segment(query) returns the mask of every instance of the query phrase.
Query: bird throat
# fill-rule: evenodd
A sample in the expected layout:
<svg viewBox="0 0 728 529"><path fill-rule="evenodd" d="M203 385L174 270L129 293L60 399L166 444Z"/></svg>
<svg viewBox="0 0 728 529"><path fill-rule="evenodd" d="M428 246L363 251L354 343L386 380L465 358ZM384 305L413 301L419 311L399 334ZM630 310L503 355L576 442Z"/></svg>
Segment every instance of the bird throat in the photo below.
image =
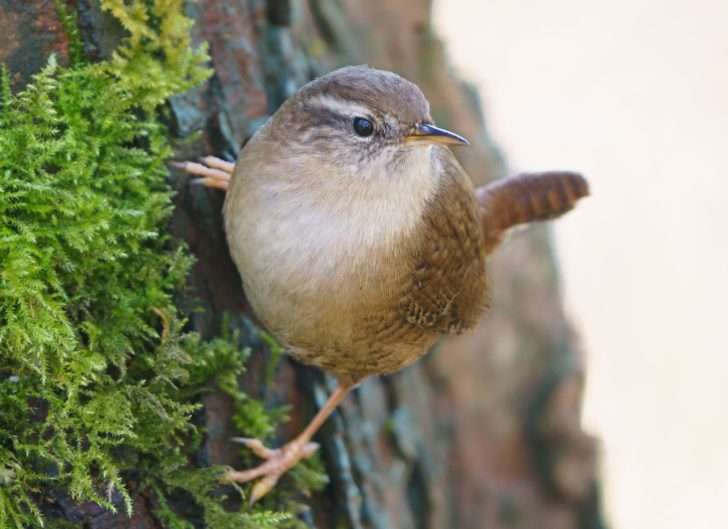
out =
<svg viewBox="0 0 728 529"><path fill-rule="evenodd" d="M372 254L397 245L399 241L408 236L417 228L428 201L432 199L438 187L439 176L432 146L407 149L397 161L384 154L365 166L342 168L318 168L318 170L347 171L351 173L345 180L340 177L320 178L326 185L293 190L287 198L292 204L278 204L288 211L296 211L296 215L289 220L299 228L280 232L290 234L291 238L286 244L297 246L300 255L309 255L320 271L336 274L337 270L372 259Z"/></svg>

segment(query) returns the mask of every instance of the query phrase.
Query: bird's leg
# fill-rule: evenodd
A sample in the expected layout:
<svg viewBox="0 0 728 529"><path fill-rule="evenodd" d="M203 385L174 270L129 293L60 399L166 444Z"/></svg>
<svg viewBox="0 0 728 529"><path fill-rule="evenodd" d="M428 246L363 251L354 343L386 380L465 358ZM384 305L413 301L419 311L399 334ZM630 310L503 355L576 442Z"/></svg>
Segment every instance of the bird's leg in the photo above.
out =
<svg viewBox="0 0 728 529"><path fill-rule="evenodd" d="M285 472L293 467L302 459L311 457L320 446L311 440L314 434L330 415L349 392L353 384L340 384L305 429L294 439L278 449L267 449L258 439L236 438L235 440L247 446L257 455L267 461L257 467L249 470L241 471L230 470L223 475L223 481L242 483L260 478L253 488L251 494L250 503L252 504L270 491Z"/></svg>
<svg viewBox="0 0 728 529"><path fill-rule="evenodd" d="M187 161L183 162L171 162L173 166L195 175L203 177L195 179L190 183L225 190L227 191L234 167L234 164L213 156L207 156L200 159L202 163L191 162Z"/></svg>

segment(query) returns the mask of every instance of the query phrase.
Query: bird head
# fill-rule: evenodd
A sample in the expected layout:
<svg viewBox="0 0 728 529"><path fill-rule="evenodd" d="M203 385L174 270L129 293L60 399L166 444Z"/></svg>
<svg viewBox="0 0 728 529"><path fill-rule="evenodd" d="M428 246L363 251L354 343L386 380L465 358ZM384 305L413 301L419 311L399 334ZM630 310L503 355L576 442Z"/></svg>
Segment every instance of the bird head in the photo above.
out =
<svg viewBox="0 0 728 529"><path fill-rule="evenodd" d="M315 159L320 168L330 166L345 173L353 171L364 177L374 174L393 174L405 163L428 156L423 147L435 145L467 145L468 141L456 134L435 126L429 111L429 104L418 86L393 73L362 66L351 66L334 71L311 82L299 89L281 108L274 117L276 135L286 137L284 148L291 154Z"/></svg>

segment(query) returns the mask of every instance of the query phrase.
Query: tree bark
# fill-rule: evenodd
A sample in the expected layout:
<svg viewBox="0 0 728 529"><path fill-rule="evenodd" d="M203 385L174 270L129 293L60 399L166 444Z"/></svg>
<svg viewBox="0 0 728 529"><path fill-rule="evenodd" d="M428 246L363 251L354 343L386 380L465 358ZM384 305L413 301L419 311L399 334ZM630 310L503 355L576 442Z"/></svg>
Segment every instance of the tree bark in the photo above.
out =
<svg viewBox="0 0 728 529"><path fill-rule="evenodd" d="M595 471L596 445L579 424L584 368L580 347L563 313L557 271L547 226L534 226L512 237L488 264L493 286L492 308L472 335L443 340L425 359L395 375L370 379L353 393L317 437L330 478L329 486L312 497L304 520L316 528L509 528L602 528ZM456 152L477 186L506 174L502 156L486 131L476 92L453 74L430 22L429 0L201 0L188 7L197 41L208 41L215 74L206 84L170 101L171 129L181 139L201 129L202 135L178 149L180 160L211 153L234 160L241 146L294 89L318 75L344 64L363 63L397 72L420 85L430 102L436 122L470 139L473 146ZM280 442L295 434L324 400L331 386L320 372L288 360L281 363L271 386L264 385L267 350L248 321L254 318L246 302L239 277L227 251L221 220L222 193L188 185L187 179L177 177L173 232L187 241L197 259L190 281L196 300L189 303L192 326L207 338L218 333L224 313L242 329L254 351L243 385L248 392L274 405L291 402L293 418L278 431ZM0 61L8 64L16 89L41 67L51 51L66 59L68 45L50 0L0 0ZM205 419L209 432L204 451L207 463L239 465L238 448L227 441L234 433L229 401L215 393L205 399ZM90 0L65 2L77 11L87 56L107 57L124 32ZM139 500L134 516L99 514L80 506L72 515L92 519L88 526L129 528L156 527L150 506Z"/></svg>

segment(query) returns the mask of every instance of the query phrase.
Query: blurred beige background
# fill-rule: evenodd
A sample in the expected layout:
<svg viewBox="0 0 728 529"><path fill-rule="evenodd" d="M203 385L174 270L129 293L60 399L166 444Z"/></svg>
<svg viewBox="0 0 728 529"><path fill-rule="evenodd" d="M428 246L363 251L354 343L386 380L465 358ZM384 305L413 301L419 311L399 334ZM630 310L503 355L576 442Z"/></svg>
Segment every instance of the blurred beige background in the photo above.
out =
<svg viewBox="0 0 728 529"><path fill-rule="evenodd" d="M555 227L567 308L587 351L588 375L584 413L585 428L601 437L607 514L614 529L724 529L728 527L728 195L728 1L616 0L609 2L565 0L435 0L435 18L457 68L480 88L490 130L504 149L513 170L566 168L584 171L591 183L593 196Z"/></svg>

